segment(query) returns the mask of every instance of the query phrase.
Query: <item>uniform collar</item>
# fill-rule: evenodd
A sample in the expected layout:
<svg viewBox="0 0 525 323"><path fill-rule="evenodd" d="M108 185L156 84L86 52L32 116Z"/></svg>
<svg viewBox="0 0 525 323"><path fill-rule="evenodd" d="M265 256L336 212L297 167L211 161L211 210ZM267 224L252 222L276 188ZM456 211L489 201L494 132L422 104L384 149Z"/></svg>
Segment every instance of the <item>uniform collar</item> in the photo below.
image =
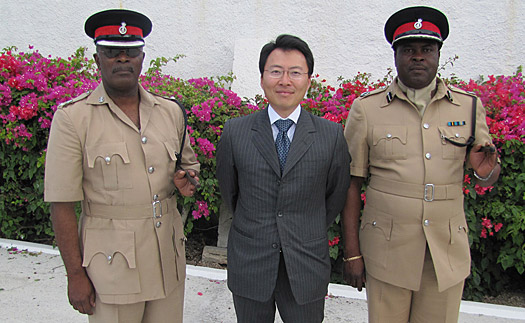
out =
<svg viewBox="0 0 525 323"><path fill-rule="evenodd" d="M437 86L437 90L431 100L429 104L433 102L441 99L445 97L448 101L455 105L460 105L458 100L456 96L447 86L441 78L436 77ZM382 108L389 106L395 97L402 100L409 101L405 93L402 91L397 82L398 78L396 77L386 90L385 93L385 97L381 105Z"/></svg>

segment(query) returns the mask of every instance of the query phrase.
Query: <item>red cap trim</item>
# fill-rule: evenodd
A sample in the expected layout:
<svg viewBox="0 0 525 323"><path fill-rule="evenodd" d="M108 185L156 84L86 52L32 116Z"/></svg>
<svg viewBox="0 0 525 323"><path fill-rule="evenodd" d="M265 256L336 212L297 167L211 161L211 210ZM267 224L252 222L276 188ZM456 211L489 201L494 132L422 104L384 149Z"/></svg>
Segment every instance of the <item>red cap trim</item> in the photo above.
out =
<svg viewBox="0 0 525 323"><path fill-rule="evenodd" d="M105 26L97 28L94 35L95 37L96 38L100 36L111 35L121 35L119 28L122 26L118 26L114 25L116 26ZM126 30L128 31L124 34L127 35L134 35L138 36L143 37L143 33L141 28L136 27L132 26L125 26Z"/></svg>
<svg viewBox="0 0 525 323"><path fill-rule="evenodd" d="M434 32L440 35L441 37L441 33L438 27L432 23L427 21L423 21L422 23L422 27L418 29L415 28L414 25L417 22L412 22L406 23L398 27L395 31L393 36L393 40L395 40L396 39L398 35L414 30L426 30Z"/></svg>

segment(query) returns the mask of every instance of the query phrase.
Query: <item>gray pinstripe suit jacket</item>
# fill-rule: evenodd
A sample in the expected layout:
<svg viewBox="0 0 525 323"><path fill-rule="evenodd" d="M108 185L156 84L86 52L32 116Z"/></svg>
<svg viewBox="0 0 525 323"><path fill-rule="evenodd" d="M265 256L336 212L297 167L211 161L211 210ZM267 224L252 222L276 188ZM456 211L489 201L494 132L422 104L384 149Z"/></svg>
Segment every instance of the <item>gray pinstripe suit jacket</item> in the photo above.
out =
<svg viewBox="0 0 525 323"><path fill-rule="evenodd" d="M267 109L254 114L230 120L225 125L217 150L217 173L222 197L234 214L228 242L228 285L233 294L259 301L267 301L275 288L281 249L284 257L292 291L297 302L302 305L326 296L331 270L328 248L327 228L343 208L350 179L349 170L350 158L341 126L313 115L302 109L300 114L282 177Z"/></svg>

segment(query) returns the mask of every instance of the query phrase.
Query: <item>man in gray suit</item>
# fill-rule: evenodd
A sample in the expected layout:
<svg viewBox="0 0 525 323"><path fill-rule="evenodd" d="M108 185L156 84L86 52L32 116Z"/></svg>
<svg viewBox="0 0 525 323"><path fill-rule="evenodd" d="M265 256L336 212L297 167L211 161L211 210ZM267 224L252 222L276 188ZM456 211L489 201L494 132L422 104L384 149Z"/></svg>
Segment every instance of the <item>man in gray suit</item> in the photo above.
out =
<svg viewBox="0 0 525 323"><path fill-rule="evenodd" d="M309 86L314 63L313 56L307 44L296 36L282 35L273 42L268 43L261 50L259 65L261 76L261 85L270 104L267 108L251 115L230 120L225 124L217 152L217 175L223 199L233 212L233 219L228 242L228 286L232 292L238 322L274 322L276 305L284 322L322 322L324 315L324 298L327 292L331 269L328 246L327 229L344 206L345 198L349 183L349 169L350 157L345 143L342 126L315 116L299 107Z"/></svg>

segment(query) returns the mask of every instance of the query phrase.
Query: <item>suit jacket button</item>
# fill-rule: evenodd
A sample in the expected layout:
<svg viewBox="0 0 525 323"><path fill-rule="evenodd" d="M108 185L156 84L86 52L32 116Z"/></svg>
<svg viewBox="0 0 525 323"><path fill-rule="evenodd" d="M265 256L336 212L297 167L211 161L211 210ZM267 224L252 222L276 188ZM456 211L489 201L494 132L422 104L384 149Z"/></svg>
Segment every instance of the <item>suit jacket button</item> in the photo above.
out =
<svg viewBox="0 0 525 323"><path fill-rule="evenodd" d="M280 217L284 216L283 215L282 212L278 212L277 216Z"/></svg>
<svg viewBox="0 0 525 323"><path fill-rule="evenodd" d="M273 243L272 246L272 248L277 249L279 247L277 243Z"/></svg>

